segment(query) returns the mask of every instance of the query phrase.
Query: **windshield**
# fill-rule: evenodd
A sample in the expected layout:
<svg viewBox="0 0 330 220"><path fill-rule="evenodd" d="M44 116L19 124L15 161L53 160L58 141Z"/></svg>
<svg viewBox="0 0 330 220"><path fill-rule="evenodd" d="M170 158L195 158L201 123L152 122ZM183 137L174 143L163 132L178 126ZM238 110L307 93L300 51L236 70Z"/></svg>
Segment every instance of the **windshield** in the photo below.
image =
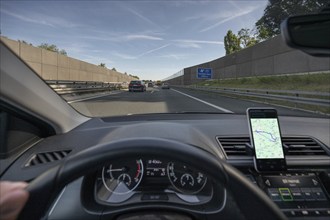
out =
<svg viewBox="0 0 330 220"><path fill-rule="evenodd" d="M306 0L302 1L290 0L269 1L265 0L245 1L179 1L1 1L1 40L25 62L53 89L75 109L85 115L92 117L100 117L158 113L230 113L245 114L247 108L259 106L277 108L280 115L322 117L329 116L330 62L328 57L313 57L302 52L288 47L282 39L280 27L281 22L290 15L294 15L318 12L328 4L328 0Z"/></svg>

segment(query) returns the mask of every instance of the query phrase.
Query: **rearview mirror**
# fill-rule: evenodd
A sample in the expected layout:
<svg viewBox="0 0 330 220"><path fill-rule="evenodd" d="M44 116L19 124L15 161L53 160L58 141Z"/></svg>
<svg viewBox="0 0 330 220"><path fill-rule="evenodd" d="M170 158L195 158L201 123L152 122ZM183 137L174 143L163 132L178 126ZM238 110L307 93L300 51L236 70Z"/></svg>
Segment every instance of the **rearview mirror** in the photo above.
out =
<svg viewBox="0 0 330 220"><path fill-rule="evenodd" d="M291 48L299 49L311 55L316 56L330 56L330 13L322 13L320 14L305 15L299 16L294 16L290 17L283 21L281 25L281 29L282 35L288 46L293 47Z"/></svg>

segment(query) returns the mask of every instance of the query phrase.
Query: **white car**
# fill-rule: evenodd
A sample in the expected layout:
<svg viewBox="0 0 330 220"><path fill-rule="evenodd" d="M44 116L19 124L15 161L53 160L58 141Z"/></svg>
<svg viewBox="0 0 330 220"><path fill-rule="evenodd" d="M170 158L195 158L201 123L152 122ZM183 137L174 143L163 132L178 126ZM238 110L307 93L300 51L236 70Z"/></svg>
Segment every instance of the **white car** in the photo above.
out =
<svg viewBox="0 0 330 220"><path fill-rule="evenodd" d="M164 89L170 89L170 87L168 83L163 83L161 88Z"/></svg>

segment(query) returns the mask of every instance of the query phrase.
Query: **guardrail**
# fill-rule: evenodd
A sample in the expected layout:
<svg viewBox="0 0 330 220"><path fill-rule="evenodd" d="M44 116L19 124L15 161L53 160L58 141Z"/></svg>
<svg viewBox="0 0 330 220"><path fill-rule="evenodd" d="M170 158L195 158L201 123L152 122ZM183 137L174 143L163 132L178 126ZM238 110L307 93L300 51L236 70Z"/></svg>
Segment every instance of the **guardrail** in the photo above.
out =
<svg viewBox="0 0 330 220"><path fill-rule="evenodd" d="M123 83L117 82L106 82L86 81L64 81L50 80L45 82L59 94L59 95L76 94L89 93L100 92L116 90L120 89L123 87Z"/></svg>
<svg viewBox="0 0 330 220"><path fill-rule="evenodd" d="M258 98L282 101L289 101L294 103L298 103L319 106L323 106L330 107L330 93L322 92L299 91L285 90L277 90L257 89L253 89L231 88L218 87L200 86L184 86L182 87L193 89L211 92L232 94L244 96Z"/></svg>

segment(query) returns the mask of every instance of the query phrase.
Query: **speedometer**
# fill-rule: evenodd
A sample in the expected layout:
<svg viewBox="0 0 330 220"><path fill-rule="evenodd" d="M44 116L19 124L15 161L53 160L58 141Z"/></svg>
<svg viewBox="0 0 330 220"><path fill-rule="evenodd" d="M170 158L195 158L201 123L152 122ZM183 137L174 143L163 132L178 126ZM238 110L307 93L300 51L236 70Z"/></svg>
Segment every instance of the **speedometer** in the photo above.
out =
<svg viewBox="0 0 330 220"><path fill-rule="evenodd" d="M183 193L190 194L195 194L201 191L204 187L207 181L207 177L202 173L191 168L184 164L176 162L177 163L171 162L169 163L168 164L167 169L168 177L173 187L177 190Z"/></svg>
<svg viewBox="0 0 330 220"><path fill-rule="evenodd" d="M143 174L143 164L141 159L137 160L131 160L123 162L124 161L116 161L108 166L104 167L102 171L102 180L104 185L106 189L115 194L126 194L134 190L138 186L141 181Z"/></svg>

